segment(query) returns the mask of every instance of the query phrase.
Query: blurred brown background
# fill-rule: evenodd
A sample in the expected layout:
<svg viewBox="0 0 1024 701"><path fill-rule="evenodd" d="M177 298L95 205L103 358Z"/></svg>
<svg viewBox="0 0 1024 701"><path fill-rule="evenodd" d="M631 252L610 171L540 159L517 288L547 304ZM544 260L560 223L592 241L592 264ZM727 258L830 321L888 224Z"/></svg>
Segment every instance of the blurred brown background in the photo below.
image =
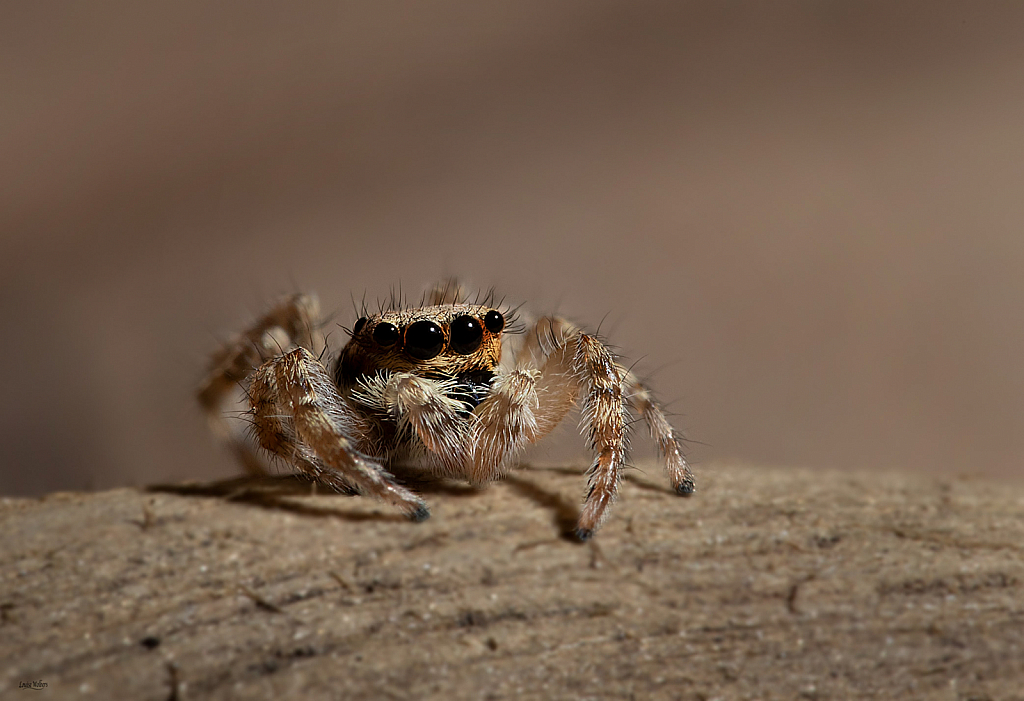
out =
<svg viewBox="0 0 1024 701"><path fill-rule="evenodd" d="M235 467L209 436L191 397L209 352L279 292L314 289L343 324L353 320L349 296L386 297L393 283L415 292L441 275L453 273L542 311L558 310L602 329L646 371L677 413L697 458L842 468L911 469L1019 478L1024 445L1024 278L1024 4L951 2L627 3L585 2L283 3L6 3L0 13L0 300L4 329L0 492L17 494L228 475ZM585 449L567 433L535 457L582 456Z"/></svg>

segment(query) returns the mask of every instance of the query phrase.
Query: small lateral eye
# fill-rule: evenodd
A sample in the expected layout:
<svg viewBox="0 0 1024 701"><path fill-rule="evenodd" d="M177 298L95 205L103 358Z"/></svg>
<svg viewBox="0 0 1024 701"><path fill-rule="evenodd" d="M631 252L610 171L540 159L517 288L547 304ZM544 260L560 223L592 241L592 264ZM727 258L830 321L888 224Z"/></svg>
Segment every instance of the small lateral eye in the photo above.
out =
<svg viewBox="0 0 1024 701"><path fill-rule="evenodd" d="M405 350L411 356L419 360L428 360L437 356L444 349L445 338L443 331L438 325L430 321L424 320L413 323L405 330Z"/></svg>
<svg viewBox="0 0 1024 701"><path fill-rule="evenodd" d="M383 347L388 347L394 345L398 340L400 336L398 328L390 323L384 322L376 325L372 334L374 341L379 345Z"/></svg>
<svg viewBox="0 0 1024 701"><path fill-rule="evenodd" d="M352 330L352 334L353 336L359 333L365 325L367 321L367 317L360 317L355 323Z"/></svg>
<svg viewBox="0 0 1024 701"><path fill-rule="evenodd" d="M489 332L494 333L500 333L503 329L505 324L505 320L502 314L495 310L491 310L484 316L484 324Z"/></svg>
<svg viewBox="0 0 1024 701"><path fill-rule="evenodd" d="M452 350L461 355L465 355L475 352L481 345L483 332L480 321L470 315L464 315L455 319L450 325L451 345Z"/></svg>

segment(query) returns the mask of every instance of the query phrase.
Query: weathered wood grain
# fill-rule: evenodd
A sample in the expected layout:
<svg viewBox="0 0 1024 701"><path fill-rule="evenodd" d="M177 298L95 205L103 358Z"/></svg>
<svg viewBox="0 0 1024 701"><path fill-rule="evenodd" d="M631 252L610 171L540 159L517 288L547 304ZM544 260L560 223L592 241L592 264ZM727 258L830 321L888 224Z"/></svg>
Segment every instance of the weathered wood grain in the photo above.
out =
<svg viewBox="0 0 1024 701"><path fill-rule="evenodd" d="M654 465L632 474L606 526L585 546L568 540L584 485L578 469L532 468L480 492L458 485L422 485L434 516L414 525L372 500L310 494L310 485L290 479L55 494L40 500L5 499L0 506L0 694L13 696L24 681L48 685L33 698L218 699L234 698L393 699L631 698L730 699L857 698L1024 699L1024 486L887 474L849 474L704 465L698 494L688 500L672 496Z"/></svg>

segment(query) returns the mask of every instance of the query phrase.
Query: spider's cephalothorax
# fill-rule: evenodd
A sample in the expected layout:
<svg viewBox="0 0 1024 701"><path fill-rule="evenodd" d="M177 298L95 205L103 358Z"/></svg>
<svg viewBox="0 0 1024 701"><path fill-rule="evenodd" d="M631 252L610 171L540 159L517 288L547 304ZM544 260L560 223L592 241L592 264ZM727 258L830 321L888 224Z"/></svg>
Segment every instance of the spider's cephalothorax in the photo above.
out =
<svg viewBox="0 0 1024 701"><path fill-rule="evenodd" d="M335 368L335 378L339 388L346 391L361 380L365 382L376 375L404 372L454 384L470 411L477 406L489 388L501 359L502 347L502 333L506 326L505 315L500 311L487 306L463 304L451 304L426 307L405 311L392 311L358 319L352 330L352 338L339 355Z"/></svg>
<svg viewBox="0 0 1024 701"><path fill-rule="evenodd" d="M353 326L350 339L328 372L320 357L323 342L318 305L313 296L295 295L281 302L244 333L214 356L211 371L198 395L216 431L231 438L220 407L235 383L246 383L254 437L259 446L320 482L381 497L406 511L416 521L430 514L421 498L396 482L385 466L395 463L416 465L435 473L480 483L500 478L511 468L524 448L549 433L578 402L582 408L582 428L596 454L576 535L588 539L602 522L616 493L626 457L630 411L643 416L659 448L675 492L686 496L694 491L694 479L681 452L680 439L649 391L620 365L602 341L560 317L541 317L522 334L514 334L508 310L466 301L456 283L436 287L424 306L362 315ZM263 471L262 463L243 441L231 439L237 453L251 470Z"/></svg>

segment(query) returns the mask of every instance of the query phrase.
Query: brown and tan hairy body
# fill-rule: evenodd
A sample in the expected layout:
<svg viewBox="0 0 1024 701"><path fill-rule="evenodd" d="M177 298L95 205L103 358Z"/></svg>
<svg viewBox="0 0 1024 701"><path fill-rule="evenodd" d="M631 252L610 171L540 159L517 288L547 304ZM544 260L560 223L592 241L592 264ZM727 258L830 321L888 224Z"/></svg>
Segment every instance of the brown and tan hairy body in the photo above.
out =
<svg viewBox="0 0 1024 701"><path fill-rule="evenodd" d="M601 524L616 493L627 452L630 411L643 417L663 456L670 481L678 495L692 494L695 482L683 456L678 435L647 388L621 365L601 340L560 317L542 317L518 335L510 312L484 303L468 303L458 285L450 282L435 288L420 308L393 308L361 316L351 331L351 339L331 365L320 362L324 343L318 304L313 296L299 294L284 300L214 356L210 372L198 395L218 435L232 437L220 406L237 382L247 389L254 439L260 447L318 481L339 489L374 495L404 510L415 521L430 515L423 499L396 482L386 467L393 464L414 465L440 475L481 483L499 479L513 467L524 448L547 435L577 403L582 407L581 427L596 454L576 535L587 540ZM262 472L262 462L243 441L231 439L237 454L251 471Z"/></svg>

